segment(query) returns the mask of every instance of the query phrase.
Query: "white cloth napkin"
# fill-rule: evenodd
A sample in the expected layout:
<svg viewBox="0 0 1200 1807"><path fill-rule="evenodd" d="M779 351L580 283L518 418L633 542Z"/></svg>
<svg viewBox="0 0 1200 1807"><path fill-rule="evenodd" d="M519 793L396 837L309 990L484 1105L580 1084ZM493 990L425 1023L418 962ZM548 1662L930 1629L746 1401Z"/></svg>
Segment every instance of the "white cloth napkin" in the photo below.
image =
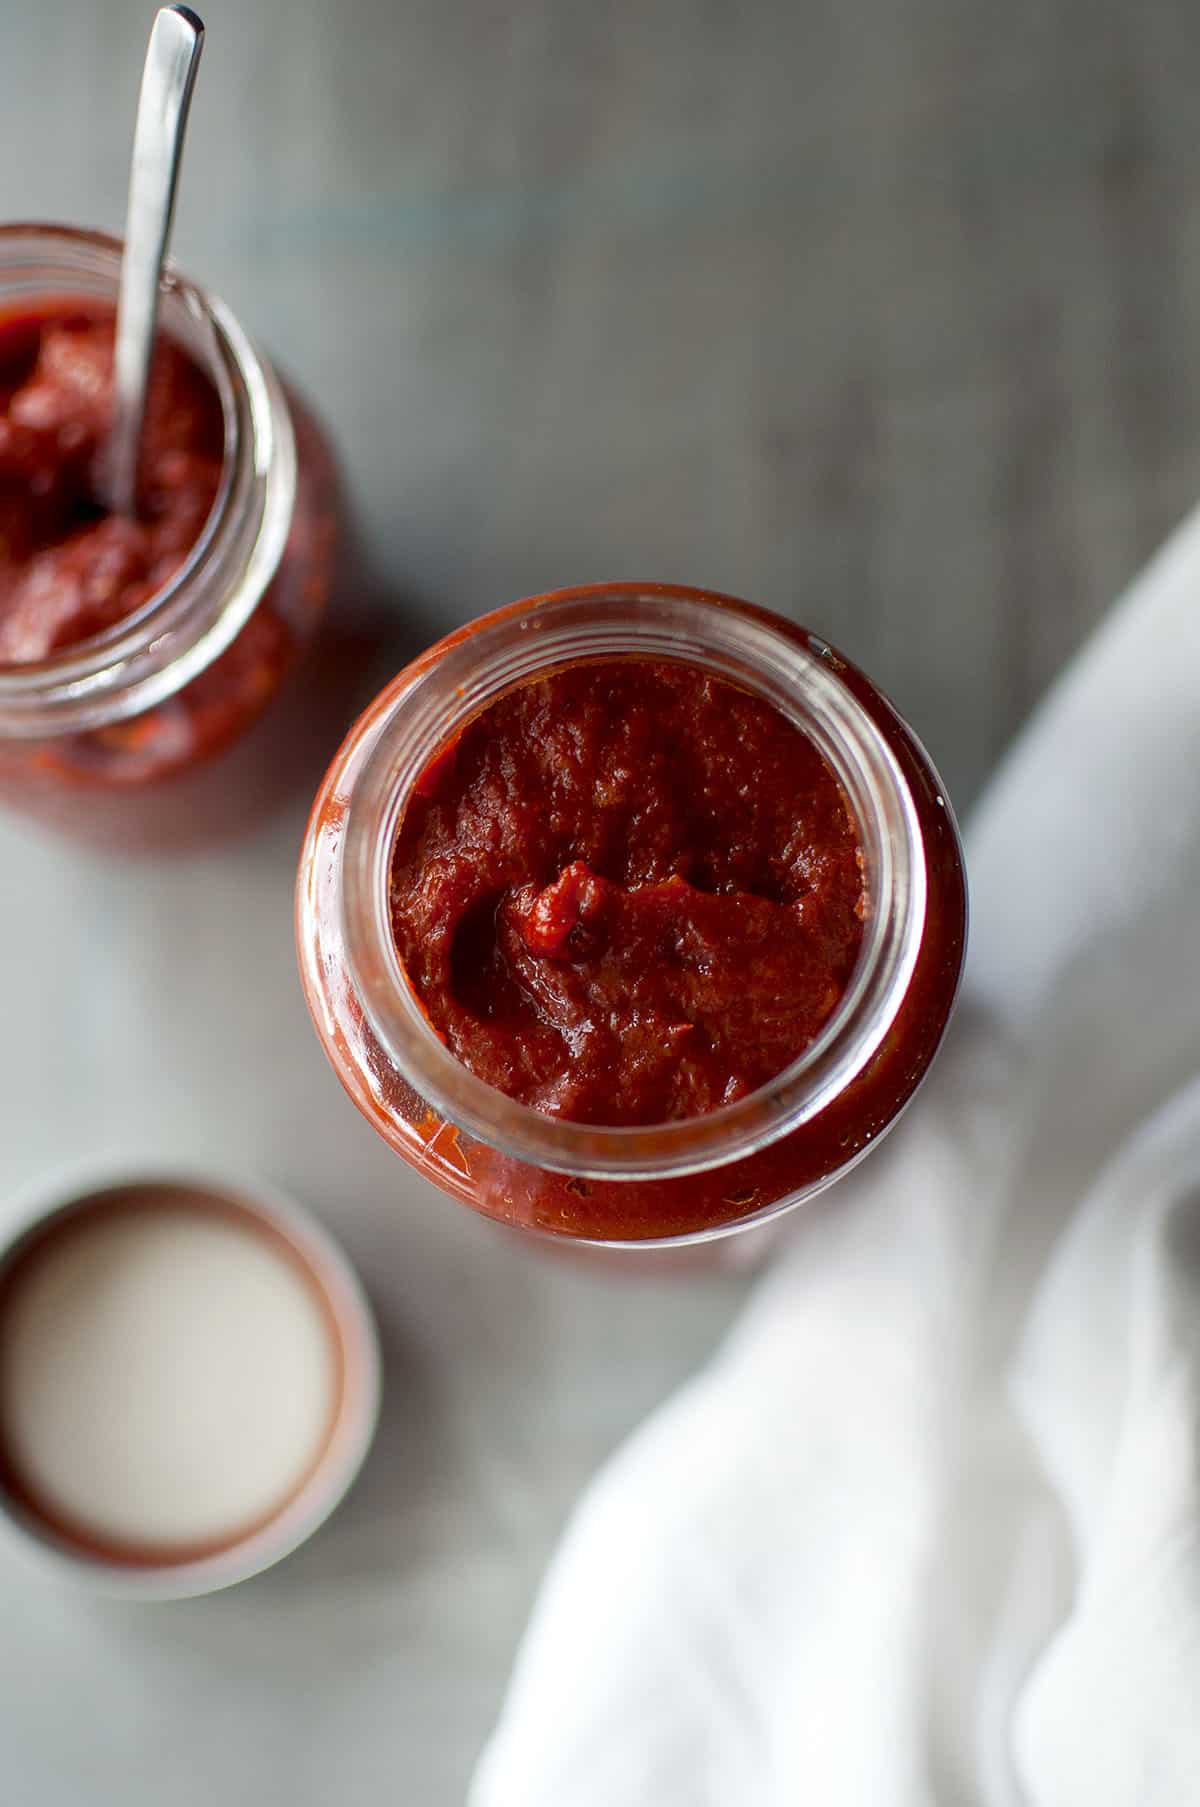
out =
<svg viewBox="0 0 1200 1807"><path fill-rule="evenodd" d="M926 1089L888 1144L856 1175L805 1213L734 1334L707 1370L631 1439L584 1496L543 1586L501 1720L476 1777L471 1807L1017 1807L1195 1807L1200 1801L1200 775L1200 515L1178 533L1039 711L977 812L968 842L974 914L967 980L955 1028Z"/></svg>

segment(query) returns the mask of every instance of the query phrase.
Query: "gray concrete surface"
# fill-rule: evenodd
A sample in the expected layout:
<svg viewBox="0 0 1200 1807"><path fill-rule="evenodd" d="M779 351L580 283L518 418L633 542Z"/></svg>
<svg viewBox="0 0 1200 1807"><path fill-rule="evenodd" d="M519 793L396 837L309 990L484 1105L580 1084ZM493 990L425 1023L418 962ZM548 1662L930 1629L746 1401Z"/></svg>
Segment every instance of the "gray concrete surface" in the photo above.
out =
<svg viewBox="0 0 1200 1807"><path fill-rule="evenodd" d="M733 589L804 618L872 669L924 734L960 804L969 801L1037 695L1200 485L1200 163L1194 150L1200 16L1186 1L1018 0L1002 8L924 0L832 4L439 0L212 4L175 237L179 263L226 298L317 401L332 427L391 594L417 640L534 588L611 576L673 578ZM1 826L0 1194L63 1156L161 1152L262 1168L328 1216L362 1266L386 1327L391 1381L383 1437L363 1484L342 1515L290 1564L224 1599L140 1612L58 1594L0 1557L0 1743L5 1807L308 1807L455 1804L493 1713L533 1585L574 1492L604 1453L710 1349L738 1300L738 1282L617 1281L515 1247L399 1170L342 1098L306 1029L287 935L295 818L243 852L150 873L87 862ZM0 216L66 218L119 228L138 66L151 8L128 0L0 3Z"/></svg>

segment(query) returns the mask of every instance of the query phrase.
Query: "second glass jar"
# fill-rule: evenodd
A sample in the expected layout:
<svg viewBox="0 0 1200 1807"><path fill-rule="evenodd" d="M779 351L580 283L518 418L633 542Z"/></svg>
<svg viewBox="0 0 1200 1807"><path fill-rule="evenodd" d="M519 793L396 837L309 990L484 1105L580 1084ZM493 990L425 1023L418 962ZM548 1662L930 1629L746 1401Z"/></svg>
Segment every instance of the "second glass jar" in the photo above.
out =
<svg viewBox="0 0 1200 1807"><path fill-rule="evenodd" d="M160 329L214 388L225 428L221 486L199 536L173 577L142 606L104 631L26 663L0 665L0 799L4 804L105 849L158 850L216 842L252 824L292 788L343 724L327 710L327 674L313 672L314 692L302 696L295 678L325 621L340 548L338 481L332 454L309 412L288 391L225 305L175 273L164 279ZM115 302L122 246L105 235L58 226L0 227L0 324L50 308L103 316Z"/></svg>
<svg viewBox="0 0 1200 1807"><path fill-rule="evenodd" d="M675 586L622 584L558 592L501 609L440 642L397 677L358 721L331 766L312 811L297 883L297 930L302 980L317 1032L336 1073L365 1117L399 1154L444 1190L507 1225L578 1241L642 1246L703 1240L766 1221L816 1193L863 1158L895 1121L931 1063L952 1009L965 946L966 893L960 841L940 780L915 737L870 680L814 635L738 599ZM405 977L392 936L388 879L396 835L415 784L464 726L514 686L582 662L631 658L686 664L763 698L811 738L841 785L860 843L866 911L860 955L845 994L816 1040L769 1085L705 1115L658 1124L613 1127L552 1118L474 1076L439 1039Z"/></svg>

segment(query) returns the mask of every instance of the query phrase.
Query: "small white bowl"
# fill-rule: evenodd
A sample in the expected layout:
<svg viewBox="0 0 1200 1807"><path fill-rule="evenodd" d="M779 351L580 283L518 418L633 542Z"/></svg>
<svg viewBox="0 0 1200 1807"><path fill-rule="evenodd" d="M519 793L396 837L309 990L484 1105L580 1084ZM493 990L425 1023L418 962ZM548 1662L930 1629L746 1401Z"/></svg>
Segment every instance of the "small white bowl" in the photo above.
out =
<svg viewBox="0 0 1200 1807"><path fill-rule="evenodd" d="M18 1257L58 1227L96 1210L112 1209L118 1196L145 1194L149 1210L153 1193L187 1193L200 1209L209 1201L218 1215L238 1217L285 1250L302 1267L321 1301L339 1356L334 1412L313 1465L278 1509L244 1535L192 1556L120 1553L54 1528L45 1516L21 1500L0 1471L0 1523L27 1556L100 1592L145 1600L181 1599L226 1588L275 1564L309 1538L341 1502L359 1472L371 1444L380 1411L381 1365L377 1332L362 1286L344 1254L318 1222L293 1200L259 1181L187 1170L75 1172L30 1190L11 1206L10 1226L0 1239L0 1282Z"/></svg>

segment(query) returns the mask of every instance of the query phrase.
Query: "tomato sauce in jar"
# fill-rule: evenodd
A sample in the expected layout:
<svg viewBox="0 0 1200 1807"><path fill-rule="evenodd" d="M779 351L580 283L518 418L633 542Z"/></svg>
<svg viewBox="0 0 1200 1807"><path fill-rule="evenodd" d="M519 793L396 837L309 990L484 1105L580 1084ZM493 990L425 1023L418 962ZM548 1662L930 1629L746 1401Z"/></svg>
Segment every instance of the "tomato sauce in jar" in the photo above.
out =
<svg viewBox="0 0 1200 1807"><path fill-rule="evenodd" d="M914 736L872 682L815 635L738 599L676 586L621 584L558 592L512 605L449 636L399 675L353 727L317 794L302 855L296 897L301 976L317 1033L339 1078L368 1121L408 1163L449 1193L510 1227L605 1246L689 1243L763 1223L810 1197L865 1157L897 1120L932 1062L952 1010L965 950L966 884L957 830L937 774Z"/></svg>
<svg viewBox="0 0 1200 1807"><path fill-rule="evenodd" d="M142 439L138 515L132 519L106 513L101 502L104 454L112 407L114 330L112 317L98 317L64 301L39 312L0 319L0 665L33 662L104 631L142 607L177 574L202 531L220 487L224 450L224 417L214 386L178 347L160 340L153 360Z"/></svg>
<svg viewBox="0 0 1200 1807"><path fill-rule="evenodd" d="M814 1041L846 989L861 943L865 905L859 845L845 797L813 742L763 700L688 666L630 661L583 665L523 684L477 717L419 781L404 817L392 862L392 921L402 965L436 1031L475 1074L533 1107L577 1122L645 1124L692 1116L734 1102L774 1077Z"/></svg>
<svg viewBox="0 0 1200 1807"><path fill-rule="evenodd" d="M142 440L136 517L123 519L103 506L103 463L112 408L115 293L121 250L116 240L64 227L0 227L0 796L7 806L110 851L154 851L213 844L252 826L303 782L317 749L344 727L346 698L340 652L314 666L307 653L331 632L328 605L342 559L339 484L330 448L307 408L281 382L224 305L174 274L165 281Z"/></svg>

